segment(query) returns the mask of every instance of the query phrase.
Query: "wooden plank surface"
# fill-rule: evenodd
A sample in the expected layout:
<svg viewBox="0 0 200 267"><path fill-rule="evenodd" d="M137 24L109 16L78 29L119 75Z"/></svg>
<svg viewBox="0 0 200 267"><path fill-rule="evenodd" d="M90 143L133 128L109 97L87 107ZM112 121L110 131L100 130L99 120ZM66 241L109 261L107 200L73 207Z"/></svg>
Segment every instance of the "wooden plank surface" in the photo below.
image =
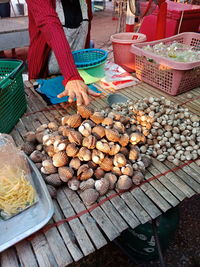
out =
<svg viewBox="0 0 200 267"><path fill-rule="evenodd" d="M145 176L147 182L142 185L127 192L118 194L113 190L99 200L100 201L107 197L106 202L89 211L87 207L83 204L79 196L79 193L73 192L67 188L59 190L57 200L54 200L55 213L53 217L53 222L58 222L86 210L84 214L66 222L58 225L43 233L38 234L30 241L25 240L0 254L0 265L3 267L15 267L20 265L46 267L66 266L73 261L78 261L83 257L92 253L96 250L107 244L108 240L113 240L120 235L121 232L128 227L134 228L141 223L145 223L152 219L157 217L172 207L177 205L186 198L200 192L200 168L195 162L176 170L174 165L167 161L163 163L153 159L153 163L149 168ZM71 114L75 112L75 105L70 106L66 105L54 105L47 107L43 99L30 87L26 92L28 103L27 112L19 121L11 134L17 145L23 144L23 135L28 131L34 130L43 123L47 123L50 121L60 121L61 117L67 114ZM144 83L141 83L136 86L128 88L118 91L118 93L135 100L150 96L165 96L170 100L186 107L192 112L196 114L200 114L200 98L198 98L200 91L200 87L189 92L194 100L188 102L187 93L177 96L170 96ZM93 100L89 106L99 110L107 107L106 97ZM105 97L114 90L102 90ZM148 178L153 178L148 183ZM30 259L27 265L24 264ZM61 108L65 106L66 110Z"/></svg>

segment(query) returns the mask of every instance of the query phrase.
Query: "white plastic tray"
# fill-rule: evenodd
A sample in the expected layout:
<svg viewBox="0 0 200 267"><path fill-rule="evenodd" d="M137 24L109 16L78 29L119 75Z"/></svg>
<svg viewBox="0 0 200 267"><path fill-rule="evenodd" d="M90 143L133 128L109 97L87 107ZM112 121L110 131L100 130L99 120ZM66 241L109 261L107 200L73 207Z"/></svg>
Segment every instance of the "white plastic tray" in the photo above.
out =
<svg viewBox="0 0 200 267"><path fill-rule="evenodd" d="M40 173L37 168L31 160L27 158L32 176L33 181L37 192L38 198L38 202L34 205L26 210L10 219L4 221L0 219L0 252L1 252L25 238L34 233L43 227L51 218L54 212L53 204L47 188Z"/></svg>

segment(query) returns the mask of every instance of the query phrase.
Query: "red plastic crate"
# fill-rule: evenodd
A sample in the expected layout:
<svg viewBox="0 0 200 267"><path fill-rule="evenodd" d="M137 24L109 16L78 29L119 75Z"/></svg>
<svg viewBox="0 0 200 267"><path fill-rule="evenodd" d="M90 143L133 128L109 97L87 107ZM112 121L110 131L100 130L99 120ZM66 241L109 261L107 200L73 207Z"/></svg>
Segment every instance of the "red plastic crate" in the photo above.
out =
<svg viewBox="0 0 200 267"><path fill-rule="evenodd" d="M199 5L195 5L179 3L174 2L170 1L167 1L167 10L166 33L166 37L168 37L184 32L198 32L198 31L200 24L200 7ZM157 20L158 8L156 8L152 14L145 17L144 18L140 28L139 32L145 34L147 37L147 41L151 41L155 40L156 34L156 24ZM140 6L141 10L146 10L146 9L148 2L141 2ZM179 30L179 25L181 22L180 28Z"/></svg>
<svg viewBox="0 0 200 267"><path fill-rule="evenodd" d="M200 86L200 61L191 62L189 63L173 61L173 60L163 57L148 51L141 49L147 45L154 45L161 42L165 44L169 44L174 41L195 47L200 50L200 33L181 33L181 34L171 37L156 41L137 44L131 46L131 52L135 54L135 62L136 76L141 80L171 95L177 95L195 88Z"/></svg>

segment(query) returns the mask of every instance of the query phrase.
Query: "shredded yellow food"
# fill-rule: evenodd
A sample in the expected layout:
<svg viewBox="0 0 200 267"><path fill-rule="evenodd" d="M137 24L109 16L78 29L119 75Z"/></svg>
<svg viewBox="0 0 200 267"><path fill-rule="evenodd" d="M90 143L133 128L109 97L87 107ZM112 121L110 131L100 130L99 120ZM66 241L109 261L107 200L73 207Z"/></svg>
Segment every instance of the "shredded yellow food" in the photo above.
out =
<svg viewBox="0 0 200 267"><path fill-rule="evenodd" d="M35 190L28 180L26 179L24 171L10 166L5 166L4 168L0 169L0 211L1 211L9 217L18 213L34 203L36 200L36 194Z"/></svg>

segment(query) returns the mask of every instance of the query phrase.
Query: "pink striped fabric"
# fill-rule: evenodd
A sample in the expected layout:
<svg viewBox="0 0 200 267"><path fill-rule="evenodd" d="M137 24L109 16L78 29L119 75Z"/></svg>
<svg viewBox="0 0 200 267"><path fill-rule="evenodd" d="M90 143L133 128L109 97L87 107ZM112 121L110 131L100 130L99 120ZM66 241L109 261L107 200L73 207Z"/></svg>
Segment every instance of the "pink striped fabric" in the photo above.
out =
<svg viewBox="0 0 200 267"><path fill-rule="evenodd" d="M54 51L57 60L60 67L61 72L64 77L65 84L71 80L82 80L76 68L67 39L66 38L62 26L55 10L56 0L27 0L28 9L29 17L29 25L30 45L28 55L28 59L29 79L44 78L48 76L47 69L47 65L49 53L51 49Z"/></svg>

